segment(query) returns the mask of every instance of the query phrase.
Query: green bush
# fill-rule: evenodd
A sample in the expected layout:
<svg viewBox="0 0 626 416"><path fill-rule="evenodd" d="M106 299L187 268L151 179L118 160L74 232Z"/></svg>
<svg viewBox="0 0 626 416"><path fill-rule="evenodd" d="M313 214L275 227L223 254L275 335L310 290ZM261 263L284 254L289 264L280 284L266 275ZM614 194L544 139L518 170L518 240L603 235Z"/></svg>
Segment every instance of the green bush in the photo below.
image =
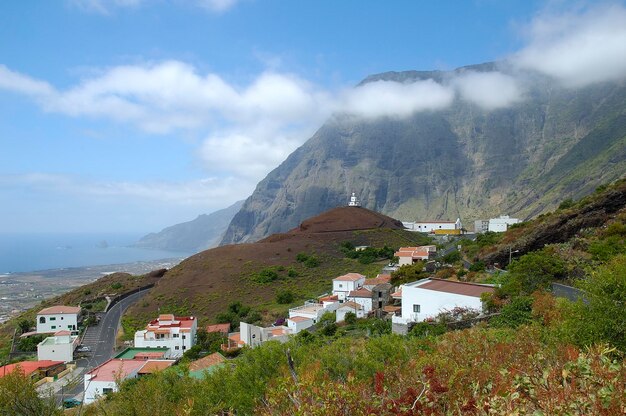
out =
<svg viewBox="0 0 626 416"><path fill-rule="evenodd" d="M116 282L111 284L111 288L117 290L122 288L123 286L120 282Z"/></svg>
<svg viewBox="0 0 626 416"><path fill-rule="evenodd" d="M509 273L505 276L503 284L499 292L507 296L525 295L529 295L537 290L550 288L551 281L562 280L567 276L567 272L564 261L548 250L543 251L528 253L512 263L509 267Z"/></svg>
<svg viewBox="0 0 626 416"><path fill-rule="evenodd" d="M447 330L446 325L442 323L418 322L412 328L408 335L412 337L424 338L431 336L438 336L445 333Z"/></svg>
<svg viewBox="0 0 626 416"><path fill-rule="evenodd" d="M344 316L344 320L346 324L350 325L354 325L357 321L357 317L355 313L353 312L347 312Z"/></svg>
<svg viewBox="0 0 626 416"><path fill-rule="evenodd" d="M296 260L299 262L303 262L307 260L309 256L305 253L298 253L296 256Z"/></svg>
<svg viewBox="0 0 626 416"><path fill-rule="evenodd" d="M318 266L319 266L320 262L315 256L310 256L304 261L304 265L309 268L314 268Z"/></svg>
<svg viewBox="0 0 626 416"><path fill-rule="evenodd" d="M287 275L290 277L296 277L300 274L293 268L290 268L288 271Z"/></svg>
<svg viewBox="0 0 626 416"><path fill-rule="evenodd" d="M279 290L276 295L276 302L279 304L289 304L293 302L295 297L294 298L294 294L291 291L287 290Z"/></svg>
<svg viewBox="0 0 626 416"><path fill-rule="evenodd" d="M273 269L271 268L267 268L254 275L253 280L258 283L263 283L263 284L272 282L278 279L279 277L278 273Z"/></svg>
<svg viewBox="0 0 626 416"><path fill-rule="evenodd" d="M505 305L501 309L501 314L493 318L491 322L492 325L498 327L505 327L516 328L521 325L531 322L532 318L532 312L533 298L528 296L520 296L512 299L510 303Z"/></svg>
<svg viewBox="0 0 626 416"><path fill-rule="evenodd" d="M478 272L484 271L486 266L484 262L482 261L478 261L469 266L469 271Z"/></svg>
<svg viewBox="0 0 626 416"><path fill-rule="evenodd" d="M461 253L455 250L447 254L442 258L443 262L451 264L457 262L461 260Z"/></svg>

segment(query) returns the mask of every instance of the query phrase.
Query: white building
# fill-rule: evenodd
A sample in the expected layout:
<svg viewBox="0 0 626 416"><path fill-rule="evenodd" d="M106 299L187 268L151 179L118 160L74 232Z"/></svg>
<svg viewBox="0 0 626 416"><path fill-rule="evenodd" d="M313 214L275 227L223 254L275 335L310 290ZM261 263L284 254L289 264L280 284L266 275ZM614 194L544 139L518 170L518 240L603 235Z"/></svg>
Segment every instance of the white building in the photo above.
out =
<svg viewBox="0 0 626 416"><path fill-rule="evenodd" d="M301 331L313 326L314 324L313 319L300 316L295 316L292 318L287 318L287 327L291 330L293 334L297 334Z"/></svg>
<svg viewBox="0 0 626 416"><path fill-rule="evenodd" d="M187 350L195 344L197 328L197 320L194 316L186 317L176 317L172 314L162 314L156 319L150 322L144 330L136 331L134 339L134 346L139 348L156 347L162 347L169 348L171 357L180 357Z"/></svg>
<svg viewBox="0 0 626 416"><path fill-rule="evenodd" d="M346 297L351 291L359 289L365 281L365 276L357 273L349 273L333 279L333 295L337 295L340 301L344 301Z"/></svg>
<svg viewBox="0 0 626 416"><path fill-rule="evenodd" d="M54 333L62 330L77 331L78 329L78 318L81 311L80 307L57 305L41 310L37 315L37 333Z"/></svg>
<svg viewBox="0 0 626 416"><path fill-rule="evenodd" d="M401 315L392 317L392 323L406 326L411 323L423 321L434 317L440 313L458 307L463 307L482 310L481 294L486 292L493 293L495 287L490 285L460 282L430 278L402 285L400 292L391 296L402 298L402 308Z"/></svg>
<svg viewBox="0 0 626 416"><path fill-rule="evenodd" d="M354 207L358 207L360 206L360 202L356 196L354 192L351 195L350 200L348 204L348 206Z"/></svg>
<svg viewBox="0 0 626 416"><path fill-rule="evenodd" d="M317 323L319 319L328 309L325 308L323 303L317 303L308 301L302 306L300 306L289 309L289 318L300 317L308 318L313 320L313 323Z"/></svg>
<svg viewBox="0 0 626 416"><path fill-rule="evenodd" d="M54 336L46 338L37 345L38 360L48 360L68 362L73 361L73 353L79 342L78 336L72 336L69 330L55 332Z"/></svg>
<svg viewBox="0 0 626 416"><path fill-rule="evenodd" d="M349 312L354 313L357 318L363 318L365 315L364 309L361 305L354 302L349 301L344 303L336 310L336 322L341 322L345 321L345 315Z"/></svg>
<svg viewBox="0 0 626 416"><path fill-rule="evenodd" d="M462 230L462 224L460 218L455 221L415 221L417 222L404 221L402 222L405 228L410 231L429 233L432 233L438 230Z"/></svg>
<svg viewBox="0 0 626 416"><path fill-rule="evenodd" d="M418 261L426 261L432 256L434 252L429 248L435 246L422 246L418 247L402 247L393 255L399 258L398 263L399 266L415 264Z"/></svg>
<svg viewBox="0 0 626 416"><path fill-rule="evenodd" d="M374 296L370 290L363 288L361 288L350 292L346 298L347 301L356 303L362 306L364 314L367 314L373 310L372 296Z"/></svg>
<svg viewBox="0 0 626 416"><path fill-rule="evenodd" d="M143 374L148 374L162 370L172 365L176 361L172 360L141 360L111 359L88 372L84 376L84 403L89 404L110 393L118 391L118 382L132 378L136 378Z"/></svg>
<svg viewBox="0 0 626 416"><path fill-rule="evenodd" d="M247 345L251 347L255 347L265 342L272 340L276 340L280 342L285 342L288 340L288 336L292 334L292 330L289 328L284 326L268 327L265 328L243 322L241 322L240 325L239 339L242 344Z"/></svg>
<svg viewBox="0 0 626 416"><path fill-rule="evenodd" d="M507 215L502 215L497 218L492 218L488 220L476 220L474 227L476 233L483 233L488 231L493 232L505 232L510 225L516 224L521 222L521 220L516 218L512 218Z"/></svg>

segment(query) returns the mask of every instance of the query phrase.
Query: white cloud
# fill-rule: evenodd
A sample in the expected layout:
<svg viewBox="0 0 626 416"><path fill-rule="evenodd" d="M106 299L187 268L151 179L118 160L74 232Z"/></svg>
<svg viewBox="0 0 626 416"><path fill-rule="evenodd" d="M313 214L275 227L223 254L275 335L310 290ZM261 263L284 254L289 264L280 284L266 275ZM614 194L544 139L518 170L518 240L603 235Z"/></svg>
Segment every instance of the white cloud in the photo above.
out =
<svg viewBox="0 0 626 416"><path fill-rule="evenodd" d="M47 82L37 80L9 69L5 66L0 64L0 89L3 89L36 97L44 97L53 95L55 91Z"/></svg>
<svg viewBox="0 0 626 416"><path fill-rule="evenodd" d="M389 81L375 81L345 92L340 102L339 110L346 113L367 118L386 117L406 117L418 111L437 110L444 108L451 104L454 98L454 90L430 79L411 83L401 83Z"/></svg>
<svg viewBox="0 0 626 416"><path fill-rule="evenodd" d="M514 77L497 72L480 72L470 71L461 74L454 78L452 83L458 90L461 97L466 100L474 103L487 110L491 110L506 107L522 99L522 90L518 82Z"/></svg>
<svg viewBox="0 0 626 416"><path fill-rule="evenodd" d="M612 5L591 9L586 9L578 13L545 14L538 17L532 22L528 30L528 45L511 58L521 68L535 70L560 80L567 86L578 87L597 82L622 79L626 77L626 9L620 5Z"/></svg>

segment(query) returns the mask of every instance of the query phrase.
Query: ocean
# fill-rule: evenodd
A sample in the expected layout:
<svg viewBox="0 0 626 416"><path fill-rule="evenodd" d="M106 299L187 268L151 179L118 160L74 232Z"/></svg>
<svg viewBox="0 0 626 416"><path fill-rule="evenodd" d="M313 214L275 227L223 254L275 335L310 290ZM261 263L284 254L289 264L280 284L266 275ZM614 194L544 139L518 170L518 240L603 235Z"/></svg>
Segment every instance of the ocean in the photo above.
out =
<svg viewBox="0 0 626 416"><path fill-rule="evenodd" d="M138 262L189 256L193 253L186 253L130 247L134 243L143 235L139 234L109 234L105 233L65 234L28 234L0 233L0 274L80 267Z"/></svg>

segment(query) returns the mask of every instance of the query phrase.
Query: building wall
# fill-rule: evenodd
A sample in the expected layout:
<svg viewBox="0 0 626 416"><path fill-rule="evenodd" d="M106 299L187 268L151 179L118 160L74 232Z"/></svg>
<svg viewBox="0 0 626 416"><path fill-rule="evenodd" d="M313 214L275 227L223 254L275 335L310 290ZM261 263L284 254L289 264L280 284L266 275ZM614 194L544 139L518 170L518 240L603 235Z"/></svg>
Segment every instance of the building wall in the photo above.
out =
<svg viewBox="0 0 626 416"><path fill-rule="evenodd" d="M297 322L296 322L289 319L287 321L287 326L292 330L294 334L296 334L301 331L313 326L313 321L309 320Z"/></svg>
<svg viewBox="0 0 626 416"><path fill-rule="evenodd" d="M364 283L365 279L364 278L356 281L333 281L333 294L338 296L340 301L344 300L349 292L357 289Z"/></svg>
<svg viewBox="0 0 626 416"><path fill-rule="evenodd" d="M77 314L49 314L44 315L37 315L37 333L47 333L56 332L62 330L67 330L74 331L78 329L78 318Z"/></svg>
<svg viewBox="0 0 626 416"><path fill-rule="evenodd" d="M352 308L346 307L342 307L336 310L336 322L341 322L345 321L345 317L346 313L351 312L356 314L357 318L363 318L364 316L364 311L362 310L356 310L356 311Z"/></svg>
<svg viewBox="0 0 626 416"><path fill-rule="evenodd" d="M37 348L38 356L38 360L48 360L68 362L73 361L73 354L75 343L70 342L66 343L54 344L48 344L44 342L40 343Z"/></svg>
<svg viewBox="0 0 626 416"><path fill-rule="evenodd" d="M189 332L181 332L179 327L171 327L169 334L165 334L164 338L157 339L154 332L145 330L137 331L134 338L134 346L140 348L149 348L164 347L170 350L169 356L174 358L181 357L184 353L186 351L195 345L196 334L197 330L197 319L195 319Z"/></svg>
<svg viewBox="0 0 626 416"><path fill-rule="evenodd" d="M372 311L373 307L372 306L372 299L370 298L356 297L348 297L347 299L348 301L352 301L362 306L363 308L364 313L368 313Z"/></svg>
<svg viewBox="0 0 626 416"><path fill-rule="evenodd" d="M475 297L423 289L405 285L402 289L402 317L397 321L412 322L420 322L428 318L433 317L446 310L450 310L458 306L482 310L482 303L480 298ZM413 305L420 305L420 312L414 312Z"/></svg>
<svg viewBox="0 0 626 416"><path fill-rule="evenodd" d="M457 227L455 223L437 222L416 222L414 225L414 230L416 231L429 233L439 229L442 230L453 230Z"/></svg>

